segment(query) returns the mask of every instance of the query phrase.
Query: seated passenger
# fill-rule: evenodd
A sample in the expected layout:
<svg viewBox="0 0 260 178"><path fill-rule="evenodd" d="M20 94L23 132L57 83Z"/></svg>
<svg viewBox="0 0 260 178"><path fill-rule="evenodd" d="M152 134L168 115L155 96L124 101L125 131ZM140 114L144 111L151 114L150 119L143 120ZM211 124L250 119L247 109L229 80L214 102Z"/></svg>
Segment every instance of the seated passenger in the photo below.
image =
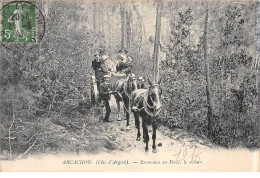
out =
<svg viewBox="0 0 260 178"><path fill-rule="evenodd" d="M106 67L109 72L112 71L111 64L110 65L111 60L110 60L108 55L103 55L102 58L102 62L103 60Z"/></svg>
<svg viewBox="0 0 260 178"><path fill-rule="evenodd" d="M108 66L106 60L109 58L107 57L102 56L101 61L101 66L100 66L102 74L102 78L106 75L108 75L110 71L109 67Z"/></svg>
<svg viewBox="0 0 260 178"><path fill-rule="evenodd" d="M121 72L124 68L125 65L127 61L127 51L124 49L123 49L119 51L119 54L117 58L118 62L116 70L117 71Z"/></svg>
<svg viewBox="0 0 260 178"><path fill-rule="evenodd" d="M133 57L132 56L128 56L127 61L123 68L124 71L128 73L132 73L133 69Z"/></svg>

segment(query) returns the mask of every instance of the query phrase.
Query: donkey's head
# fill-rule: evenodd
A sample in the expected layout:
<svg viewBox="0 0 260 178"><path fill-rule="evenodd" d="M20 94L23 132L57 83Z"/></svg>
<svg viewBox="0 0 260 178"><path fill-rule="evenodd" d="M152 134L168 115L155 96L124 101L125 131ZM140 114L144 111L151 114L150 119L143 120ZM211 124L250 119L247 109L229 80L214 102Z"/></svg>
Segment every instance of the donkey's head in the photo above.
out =
<svg viewBox="0 0 260 178"><path fill-rule="evenodd" d="M130 93L131 93L135 90L137 89L137 79L135 75L133 74L132 74L128 76L127 83L127 89L129 92Z"/></svg>
<svg viewBox="0 0 260 178"><path fill-rule="evenodd" d="M155 112L161 109L162 105L161 102L161 98L162 90L160 86L160 81L158 82L151 82L149 78L148 77L148 82L150 86L149 85L148 94L148 102L150 106L150 107L154 109L154 113Z"/></svg>

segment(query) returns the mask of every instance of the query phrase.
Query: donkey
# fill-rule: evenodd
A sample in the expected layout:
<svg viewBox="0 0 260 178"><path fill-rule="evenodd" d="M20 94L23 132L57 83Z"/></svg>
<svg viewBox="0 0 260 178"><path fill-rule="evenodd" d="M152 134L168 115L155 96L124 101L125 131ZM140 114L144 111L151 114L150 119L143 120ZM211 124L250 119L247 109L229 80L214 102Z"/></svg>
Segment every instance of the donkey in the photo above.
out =
<svg viewBox="0 0 260 178"><path fill-rule="evenodd" d="M152 125L153 131L152 137L153 141L153 146L152 144L153 152L153 153L157 153L155 141L156 139L156 130L159 124L159 114L161 110L162 105L161 104L161 98L162 90L160 87L160 80L158 83L154 82L151 82L148 77L149 88L147 89L138 89L133 92L131 96L131 100L132 112L134 113L135 121L135 125L138 131L137 132L137 141L140 141L140 124L139 115L142 119L143 137L144 141L146 144L145 150L147 153L148 149L149 136L148 131L148 125Z"/></svg>
<svg viewBox="0 0 260 178"><path fill-rule="evenodd" d="M114 95L116 100L117 106L117 111L118 119L116 120L120 121L121 120L120 113L120 102L123 102L124 108L124 110L126 114L126 118L127 122L126 127L127 125L126 130L128 130L130 129L129 124L129 115L131 112L130 106L131 102L131 93L135 90L137 89L137 80L135 76L130 74L129 74L126 79L121 79L119 80L112 86L113 90L117 92L118 93Z"/></svg>

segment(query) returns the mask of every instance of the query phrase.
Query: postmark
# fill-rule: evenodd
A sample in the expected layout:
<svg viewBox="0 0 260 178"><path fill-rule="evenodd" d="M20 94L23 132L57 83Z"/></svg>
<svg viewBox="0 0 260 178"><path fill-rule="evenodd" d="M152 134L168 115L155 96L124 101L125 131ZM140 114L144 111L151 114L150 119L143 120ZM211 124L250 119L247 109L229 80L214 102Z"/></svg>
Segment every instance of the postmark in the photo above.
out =
<svg viewBox="0 0 260 178"><path fill-rule="evenodd" d="M1 15L1 31L0 38L1 44L7 48L15 50L20 49L29 49L34 47L38 45L43 38L45 31L45 21L44 17L42 13L38 7L36 1L12 1L10 2L3 2L2 7L0 11Z"/></svg>

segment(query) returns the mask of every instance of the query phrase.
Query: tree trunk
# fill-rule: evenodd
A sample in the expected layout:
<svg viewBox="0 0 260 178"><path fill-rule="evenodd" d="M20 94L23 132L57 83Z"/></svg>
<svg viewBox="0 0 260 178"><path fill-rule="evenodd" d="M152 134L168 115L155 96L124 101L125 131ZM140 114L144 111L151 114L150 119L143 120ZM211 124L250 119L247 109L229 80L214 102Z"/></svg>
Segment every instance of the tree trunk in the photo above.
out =
<svg viewBox="0 0 260 178"><path fill-rule="evenodd" d="M99 44L101 47L101 48L105 50L106 48L106 46L105 39L106 41L105 37L104 22L104 11L103 13L104 6L101 2L100 4L100 8L101 10L99 12L99 35L100 39L99 40Z"/></svg>
<svg viewBox="0 0 260 178"><path fill-rule="evenodd" d="M259 9L257 5L255 7L255 14L254 12L255 16L255 34L256 38L255 38L256 40L255 41L256 47L255 60L252 60L251 67L252 70L257 69L258 55L258 47L257 43L258 45L258 41L257 39L259 38L258 35L259 37L258 32L258 25L256 24L259 24L258 19L258 9Z"/></svg>
<svg viewBox="0 0 260 178"><path fill-rule="evenodd" d="M125 46L125 37L124 39L125 35L125 13L124 6L122 3L120 6L121 23L121 48L122 50Z"/></svg>
<svg viewBox="0 0 260 178"><path fill-rule="evenodd" d="M208 137L211 138L212 132L212 117L213 119L212 108L211 98L210 87L210 78L209 63L208 54L207 43L207 39L208 21L208 6L206 3L205 25L204 26L204 54L205 66L206 84L206 88L207 102L208 114L207 112L208 128Z"/></svg>
<svg viewBox="0 0 260 178"><path fill-rule="evenodd" d="M224 91L224 86L223 82L221 82L220 89L220 102L219 117L220 121L222 118L223 107L224 99L223 94L224 96L224 92L223 89ZM219 64L219 65L221 69L221 81L224 81L224 66L223 57L222 59Z"/></svg>
<svg viewBox="0 0 260 178"><path fill-rule="evenodd" d="M136 44L138 44L138 52L136 58L137 56L137 66L139 66L141 61L140 60L141 48L142 46L143 36L145 36L143 32L144 31L143 28L143 23L142 18L136 5L133 5L133 8L136 9L137 20L137 24L138 24L136 28L135 29L136 32L135 33L138 40L137 39Z"/></svg>
<svg viewBox="0 0 260 178"><path fill-rule="evenodd" d="M96 1L94 1L93 6L94 6L93 9L93 26L94 40L94 46L95 48L98 42L97 29L97 11L96 13L97 9L97 6Z"/></svg>
<svg viewBox="0 0 260 178"><path fill-rule="evenodd" d="M108 27L107 26L108 30L108 33L106 37L107 38L109 39L105 41L108 43L106 43L107 45L106 46L108 51L106 52L111 53L112 52L110 48L111 48L111 27L110 12L108 8L106 12L107 12L107 19L108 25L107 23Z"/></svg>
<svg viewBox="0 0 260 178"><path fill-rule="evenodd" d="M160 37L161 20L161 18L163 3L162 1L158 1L157 7L156 22L156 30L155 35L154 50L153 59L154 59L153 63L154 77L154 81L157 82L158 82L159 78L159 67L160 59L157 57L159 57L159 53Z"/></svg>
<svg viewBox="0 0 260 178"><path fill-rule="evenodd" d="M94 5L93 10L93 31L95 35L96 33L96 3L94 0L93 7Z"/></svg>
<svg viewBox="0 0 260 178"><path fill-rule="evenodd" d="M129 51L130 51L130 46L131 48L130 44L131 46L131 13L128 9L128 11L126 11L126 46Z"/></svg>

